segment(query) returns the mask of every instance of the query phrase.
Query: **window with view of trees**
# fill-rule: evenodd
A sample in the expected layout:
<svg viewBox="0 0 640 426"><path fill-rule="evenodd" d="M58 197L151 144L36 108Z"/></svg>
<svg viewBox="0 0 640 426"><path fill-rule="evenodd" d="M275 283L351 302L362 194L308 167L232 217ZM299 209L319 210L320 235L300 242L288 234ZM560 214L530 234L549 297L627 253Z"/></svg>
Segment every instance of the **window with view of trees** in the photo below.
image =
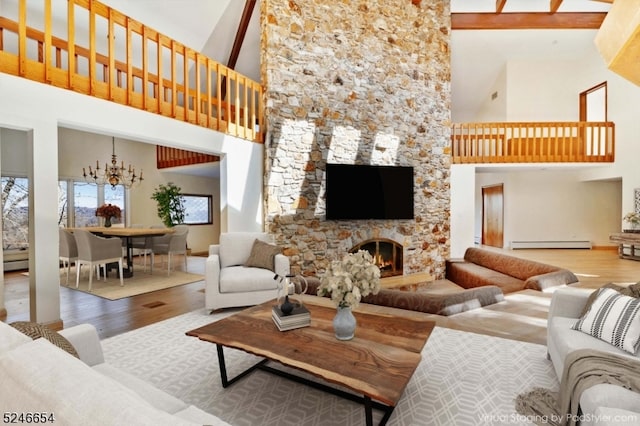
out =
<svg viewBox="0 0 640 426"><path fill-rule="evenodd" d="M29 211L28 206L29 202L28 179L17 177L1 177L2 187L2 213L3 217L2 226L2 234L3 250L20 249L28 248L28 233Z"/></svg>
<svg viewBox="0 0 640 426"><path fill-rule="evenodd" d="M182 194L185 210L185 218L184 222L191 225L206 224L212 224L212 196L188 194Z"/></svg>
<svg viewBox="0 0 640 426"><path fill-rule="evenodd" d="M117 205L121 208L123 215L120 220L124 222L125 206L125 188L119 185L113 190L109 185L106 189L95 184L76 182L72 180L60 180L58 184L58 226L74 226L79 227L100 225L99 219L95 214L96 209L102 202ZM2 205L3 223L2 236L3 250L20 249L28 248L29 199L28 179L24 177L16 177L2 176L1 180L2 186Z"/></svg>

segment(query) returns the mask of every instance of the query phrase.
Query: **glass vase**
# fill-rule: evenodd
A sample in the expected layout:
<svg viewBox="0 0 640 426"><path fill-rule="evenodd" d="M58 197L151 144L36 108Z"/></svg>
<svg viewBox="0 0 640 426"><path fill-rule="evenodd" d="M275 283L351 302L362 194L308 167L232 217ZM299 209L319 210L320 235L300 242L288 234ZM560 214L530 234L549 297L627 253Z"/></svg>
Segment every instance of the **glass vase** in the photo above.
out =
<svg viewBox="0 0 640 426"><path fill-rule="evenodd" d="M111 227L112 225L111 221L111 217L107 216L106 218L105 216L104 227Z"/></svg>
<svg viewBox="0 0 640 426"><path fill-rule="evenodd" d="M333 320L333 324L335 336L338 340L349 340L353 338L355 333L356 325L356 320L352 312L352 307L338 307L337 310L336 315Z"/></svg>

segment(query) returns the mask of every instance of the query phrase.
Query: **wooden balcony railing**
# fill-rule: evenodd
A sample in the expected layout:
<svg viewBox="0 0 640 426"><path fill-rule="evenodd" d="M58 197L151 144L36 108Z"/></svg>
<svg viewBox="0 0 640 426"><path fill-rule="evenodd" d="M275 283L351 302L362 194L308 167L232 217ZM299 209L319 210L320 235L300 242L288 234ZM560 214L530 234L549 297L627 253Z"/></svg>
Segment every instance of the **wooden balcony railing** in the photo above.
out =
<svg viewBox="0 0 640 426"><path fill-rule="evenodd" d="M263 119L262 88L260 84L95 0L79 0L55 1L55 11L52 7L52 0L19 0L17 11L7 5L0 9L0 72L15 75L159 114L257 142L263 142Z"/></svg>
<svg viewBox="0 0 640 426"><path fill-rule="evenodd" d="M545 122L535 123L513 122L501 123L473 123L453 124L452 129L452 163L505 163L570 162L613 162L615 158L615 145L614 124L610 122Z"/></svg>

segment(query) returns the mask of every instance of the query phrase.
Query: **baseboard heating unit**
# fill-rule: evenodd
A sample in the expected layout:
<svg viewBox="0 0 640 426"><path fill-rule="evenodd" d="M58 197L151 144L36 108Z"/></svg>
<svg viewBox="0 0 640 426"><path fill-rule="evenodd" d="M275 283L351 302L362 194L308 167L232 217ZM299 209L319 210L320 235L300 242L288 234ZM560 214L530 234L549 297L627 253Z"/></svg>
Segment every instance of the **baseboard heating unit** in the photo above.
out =
<svg viewBox="0 0 640 426"><path fill-rule="evenodd" d="M511 241L511 249L591 249L592 245L591 241Z"/></svg>

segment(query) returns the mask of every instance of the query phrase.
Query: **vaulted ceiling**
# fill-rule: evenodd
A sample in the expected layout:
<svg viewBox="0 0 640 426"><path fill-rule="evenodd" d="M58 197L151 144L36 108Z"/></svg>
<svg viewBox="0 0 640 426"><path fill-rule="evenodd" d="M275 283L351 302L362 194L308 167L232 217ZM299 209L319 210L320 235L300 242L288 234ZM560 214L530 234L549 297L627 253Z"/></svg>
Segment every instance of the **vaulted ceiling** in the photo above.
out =
<svg viewBox="0 0 640 426"><path fill-rule="evenodd" d="M452 117L455 122L469 120L489 95L490 88L509 59L539 59L579 57L588 49L592 49L597 26L611 6L611 0L451 0L452 26L451 52L452 90ZM228 63L245 4L243 0L101 0L105 3L224 64ZM236 70L256 80L260 80L259 61L260 55L259 0L252 14L236 64ZM419 0L407 0L408 4ZM559 28L577 28L570 30Z"/></svg>

